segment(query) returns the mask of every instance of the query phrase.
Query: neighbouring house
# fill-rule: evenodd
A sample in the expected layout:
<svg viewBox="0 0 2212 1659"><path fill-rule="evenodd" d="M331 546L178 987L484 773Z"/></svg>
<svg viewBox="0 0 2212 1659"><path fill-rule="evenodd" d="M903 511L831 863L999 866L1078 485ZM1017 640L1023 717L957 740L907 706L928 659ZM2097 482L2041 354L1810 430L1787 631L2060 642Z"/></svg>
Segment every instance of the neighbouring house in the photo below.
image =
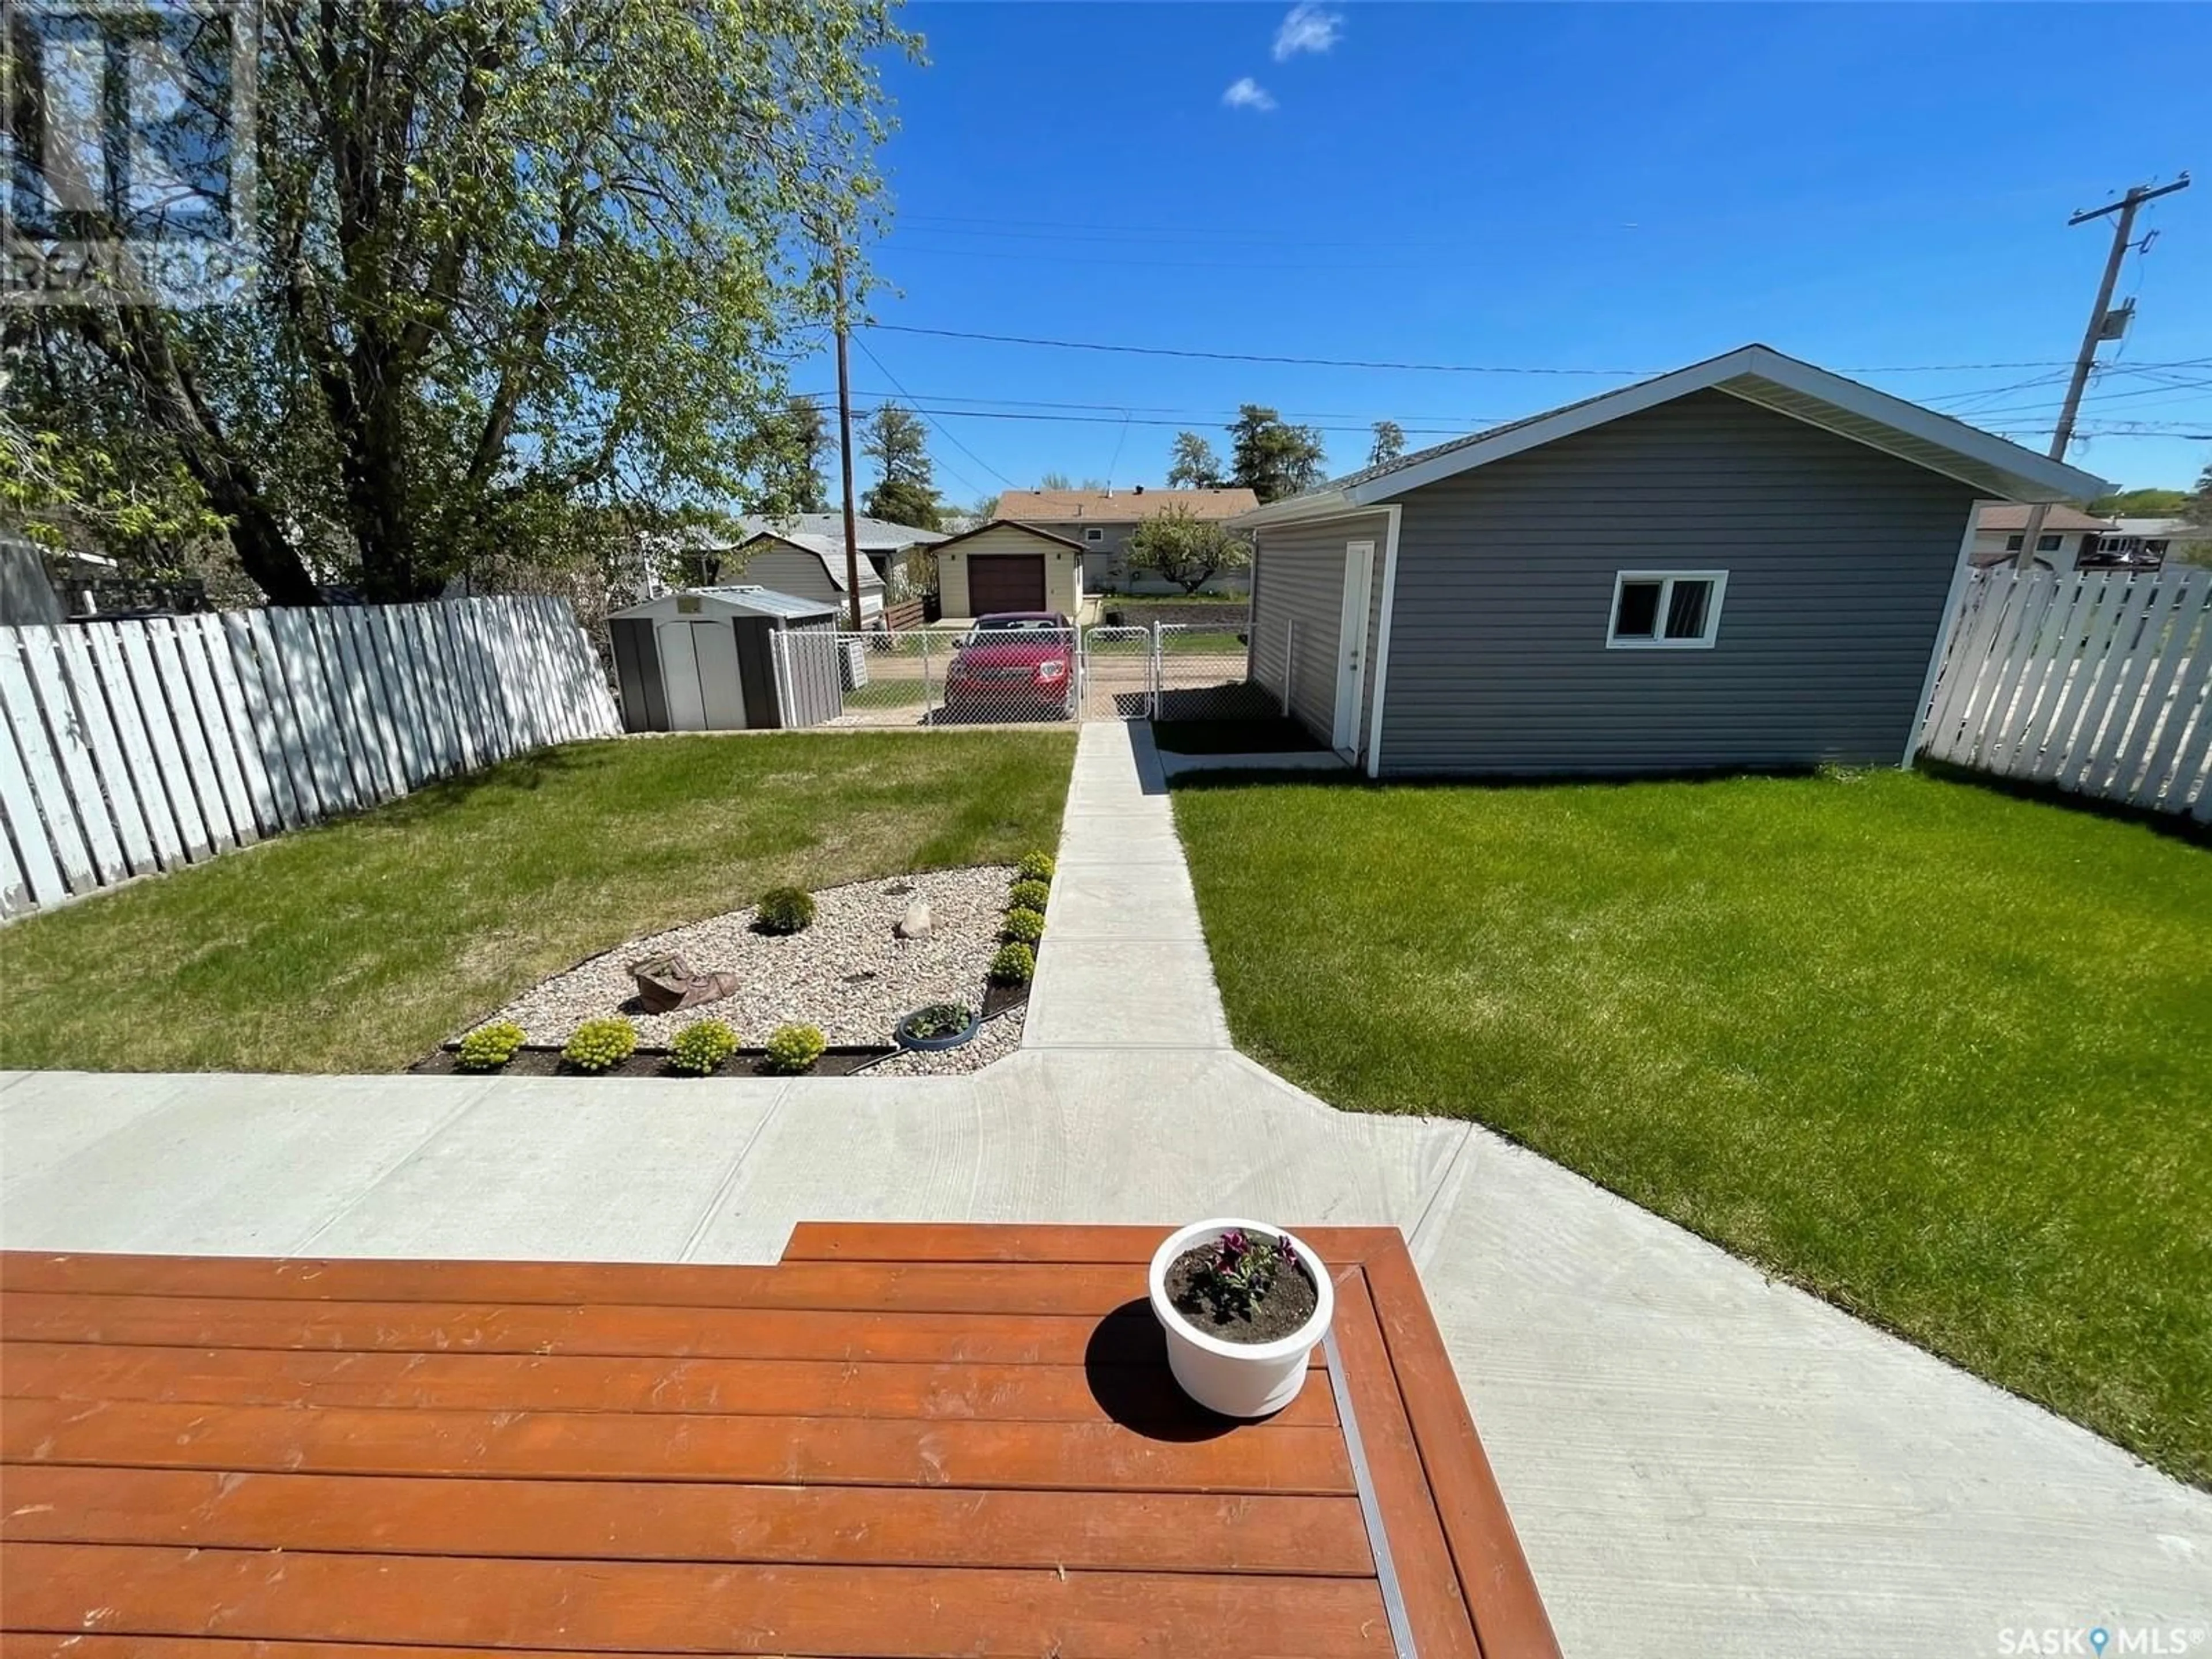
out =
<svg viewBox="0 0 2212 1659"><path fill-rule="evenodd" d="M842 538L836 542L797 531L759 533L728 552L719 573L725 577L741 574L746 581L800 598L831 602L838 606L845 625L850 627L850 612L847 602L847 562ZM859 562L861 625L874 628L881 621L887 583L871 560L863 557Z"/></svg>
<svg viewBox="0 0 2212 1659"><path fill-rule="evenodd" d="M2026 527L2032 508L2023 504L1999 503L1985 506L1978 515L1971 559L1974 568L2020 568L2069 571L2094 562L2100 537L2113 529L2115 522L2063 503L2049 507L2031 559L2022 559Z"/></svg>
<svg viewBox="0 0 2212 1659"><path fill-rule="evenodd" d="M2179 561L2189 552L2212 543L2212 530L2175 517L2122 517L2112 520L2111 528L2099 538L2095 552L2085 562L2105 568L2160 568L2171 558Z"/></svg>
<svg viewBox="0 0 2212 1659"><path fill-rule="evenodd" d="M946 534L860 515L855 515L855 548L896 595L902 556L911 547L930 545L944 540ZM781 516L744 515L740 520L745 539L764 532L793 538L812 544L822 544L842 562L845 543L842 512L820 512Z"/></svg>
<svg viewBox="0 0 2212 1659"><path fill-rule="evenodd" d="M945 618L963 618L1004 611L1054 611L1074 620L1079 617L1085 588L1085 550L1079 541L1036 526L1000 519L938 543L933 549L938 558L939 605Z"/></svg>
<svg viewBox="0 0 2212 1659"><path fill-rule="evenodd" d="M1127 489L1008 489L999 497L998 518L1039 527L1082 545L1084 591L1090 592L1178 592L1181 588L1131 568L1125 554L1127 539L1144 519L1176 508L1200 520L1228 520L1258 507L1257 496L1249 489L1149 489L1141 485ZM1243 573L1230 573L1211 585L1226 591L1243 592L1247 580Z"/></svg>
<svg viewBox="0 0 2212 1659"><path fill-rule="evenodd" d="M1415 453L1242 515L1235 526L1255 538L1250 672L1316 735L1371 775L1613 774L1899 762L1913 747L1941 638L1965 588L1978 512L1985 502L2092 499L2103 481L2003 440L1757 344L1679 371Z"/></svg>

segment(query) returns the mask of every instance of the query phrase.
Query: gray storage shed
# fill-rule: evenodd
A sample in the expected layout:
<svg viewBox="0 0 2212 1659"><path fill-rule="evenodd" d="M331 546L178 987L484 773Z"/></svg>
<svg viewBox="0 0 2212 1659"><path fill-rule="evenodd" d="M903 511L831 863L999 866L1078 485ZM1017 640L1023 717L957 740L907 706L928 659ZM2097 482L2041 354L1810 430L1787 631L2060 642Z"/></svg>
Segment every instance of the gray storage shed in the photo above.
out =
<svg viewBox="0 0 2212 1659"><path fill-rule="evenodd" d="M751 586L723 586L678 591L617 611L609 617L625 730L634 732L775 729L817 725L842 713L842 697L836 653L836 610L830 604ZM788 647L778 653L771 637L780 635Z"/></svg>
<svg viewBox="0 0 2212 1659"><path fill-rule="evenodd" d="M1899 762L1911 753L1946 627L1962 595L1979 503L2087 499L2106 488L2101 480L1942 415L1754 344L1692 367L1370 468L1231 520L1255 541L1250 672L1321 739L1370 775L1626 774Z"/></svg>

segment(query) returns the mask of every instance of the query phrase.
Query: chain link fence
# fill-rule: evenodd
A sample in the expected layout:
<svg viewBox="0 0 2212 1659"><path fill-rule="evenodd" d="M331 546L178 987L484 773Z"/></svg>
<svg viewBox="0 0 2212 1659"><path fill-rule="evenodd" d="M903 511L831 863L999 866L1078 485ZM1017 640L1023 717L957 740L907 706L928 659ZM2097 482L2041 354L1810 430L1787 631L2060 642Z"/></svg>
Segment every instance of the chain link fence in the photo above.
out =
<svg viewBox="0 0 2212 1659"><path fill-rule="evenodd" d="M910 729L1112 720L1264 718L1281 712L1280 693L1254 682L1247 635L1237 627L1212 623L1094 626L1077 630L1040 623L1006 628L921 629L769 635L775 672L786 686L802 663L819 678L821 653L834 652L837 711L820 723L838 726Z"/></svg>
<svg viewBox="0 0 2212 1659"><path fill-rule="evenodd" d="M1152 717L1168 720L1263 719L1279 713L1280 697L1253 680L1249 626L1205 623L1155 624L1156 691Z"/></svg>

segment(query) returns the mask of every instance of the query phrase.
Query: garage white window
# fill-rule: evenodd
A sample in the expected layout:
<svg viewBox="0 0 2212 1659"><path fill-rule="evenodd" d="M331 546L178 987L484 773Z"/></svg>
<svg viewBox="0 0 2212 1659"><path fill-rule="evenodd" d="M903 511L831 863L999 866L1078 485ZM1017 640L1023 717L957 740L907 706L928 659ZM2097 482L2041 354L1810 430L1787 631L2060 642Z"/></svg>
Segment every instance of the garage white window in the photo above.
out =
<svg viewBox="0 0 2212 1659"><path fill-rule="evenodd" d="M1715 644L1727 580L1726 571L1621 571L1617 574L1607 643L1609 648L1709 648Z"/></svg>

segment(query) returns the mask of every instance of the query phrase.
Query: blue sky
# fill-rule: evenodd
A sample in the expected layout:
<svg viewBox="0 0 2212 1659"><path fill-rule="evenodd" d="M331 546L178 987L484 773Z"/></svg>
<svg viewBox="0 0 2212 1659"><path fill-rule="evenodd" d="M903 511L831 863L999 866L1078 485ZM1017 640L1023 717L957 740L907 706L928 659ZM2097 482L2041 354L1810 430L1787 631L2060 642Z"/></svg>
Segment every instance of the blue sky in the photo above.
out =
<svg viewBox="0 0 2212 1659"><path fill-rule="evenodd" d="M2102 226L2066 227L2069 212L2194 165L2199 185L2145 211L2156 246L2125 267L2119 293L2140 293L2136 330L2092 390L2073 462L2127 485L2191 483L2212 449L2212 120L2160 68L2212 62L2212 8L2190 6L1340 5L1266 5L918 4L902 18L927 39L928 67L891 70L900 128L884 156L896 206L892 230L874 250L877 321L928 328L1242 353L1559 369L1662 371L1755 338L2043 447L2063 389L2063 368L1923 367L2063 362L2075 352L2108 241ZM1326 429L1333 471L1364 462L1368 422L1395 417L1417 445L1622 384L1619 375L1437 374L1210 362L1033 348L869 330L853 356L857 392L906 392L933 416L933 453L943 493L961 504L1047 471L1158 484L1178 425L1214 439L1241 402L1263 402ZM798 372L803 391L835 386L826 356ZM2166 435L2118 436L2122 422L2160 428Z"/></svg>

